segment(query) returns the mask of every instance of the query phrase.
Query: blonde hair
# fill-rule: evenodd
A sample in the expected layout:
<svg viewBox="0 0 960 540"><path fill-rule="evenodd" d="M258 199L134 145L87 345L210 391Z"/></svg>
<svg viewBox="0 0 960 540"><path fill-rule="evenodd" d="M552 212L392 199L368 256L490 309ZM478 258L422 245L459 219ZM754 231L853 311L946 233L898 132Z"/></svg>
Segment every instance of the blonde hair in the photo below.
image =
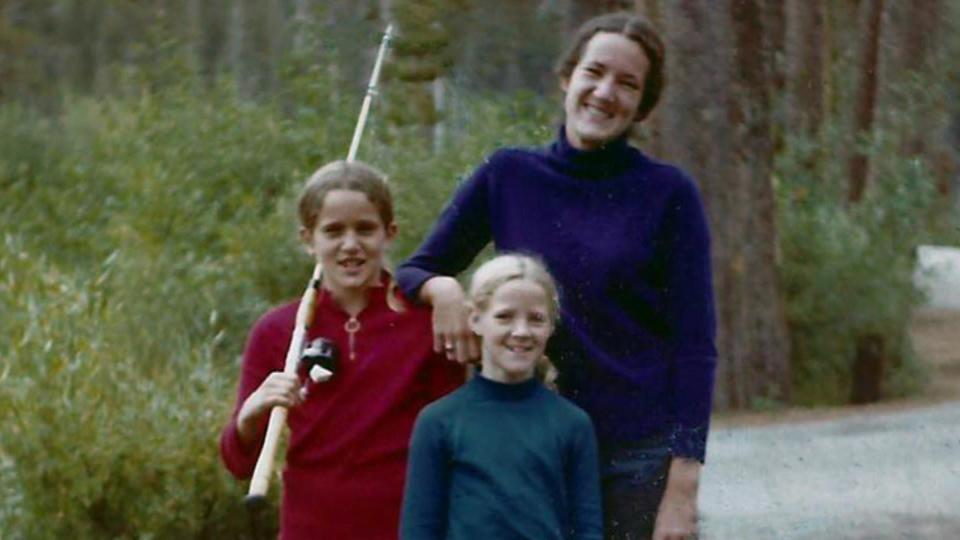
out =
<svg viewBox="0 0 960 540"><path fill-rule="evenodd" d="M364 194L376 210L385 228L391 226L394 220L393 198L387 182L387 176L375 167L359 161L348 162L343 160L337 160L320 167L306 182L300 194L298 205L298 215L301 226L311 232L315 228L328 193L337 190L355 191ZM385 259L380 263L390 276L387 294L387 303L391 309L397 312L404 311L404 306L397 296L397 286L389 269L389 262Z"/></svg>
<svg viewBox="0 0 960 540"><path fill-rule="evenodd" d="M542 288L547 298L550 320L554 325L559 317L559 297L556 282L547 270L544 264L534 257L522 254L508 253L496 256L484 263L473 273L468 290L468 301L472 309L483 312L489 307L490 301L498 288L509 281L526 280L533 282ZM548 387L556 389L555 382L558 376L558 370L546 356L542 356L535 367L535 375Z"/></svg>

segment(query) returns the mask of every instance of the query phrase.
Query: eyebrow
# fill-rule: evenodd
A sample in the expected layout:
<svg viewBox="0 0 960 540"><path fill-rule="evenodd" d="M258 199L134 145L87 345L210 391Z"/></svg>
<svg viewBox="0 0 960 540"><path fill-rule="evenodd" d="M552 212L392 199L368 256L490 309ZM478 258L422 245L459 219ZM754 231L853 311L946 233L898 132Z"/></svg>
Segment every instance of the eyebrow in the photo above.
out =
<svg viewBox="0 0 960 540"><path fill-rule="evenodd" d="M609 66L605 63L599 60L590 60L583 65L587 68L596 67L601 67L605 69L609 69ZM635 75L631 73L622 73L622 77L637 81L641 79Z"/></svg>

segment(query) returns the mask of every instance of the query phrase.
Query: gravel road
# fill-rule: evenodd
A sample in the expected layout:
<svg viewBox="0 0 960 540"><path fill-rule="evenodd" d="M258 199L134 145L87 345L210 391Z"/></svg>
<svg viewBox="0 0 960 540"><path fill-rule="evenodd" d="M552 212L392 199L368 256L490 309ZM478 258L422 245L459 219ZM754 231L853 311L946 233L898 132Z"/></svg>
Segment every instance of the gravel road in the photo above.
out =
<svg viewBox="0 0 960 540"><path fill-rule="evenodd" d="M760 427L722 428L711 431L700 493L701 540L796 539L808 540L819 539L879 540L894 539L960 539L960 401L937 406L901 412L848 417L836 420Z"/></svg>

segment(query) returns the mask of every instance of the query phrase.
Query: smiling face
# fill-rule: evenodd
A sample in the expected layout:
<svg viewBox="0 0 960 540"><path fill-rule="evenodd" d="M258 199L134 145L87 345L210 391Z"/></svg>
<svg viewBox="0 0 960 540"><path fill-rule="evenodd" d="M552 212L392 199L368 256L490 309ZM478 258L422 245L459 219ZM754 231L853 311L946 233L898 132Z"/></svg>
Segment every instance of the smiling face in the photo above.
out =
<svg viewBox="0 0 960 540"><path fill-rule="evenodd" d="M377 282L381 271L384 251L397 232L395 224L385 225L378 210L364 192L341 189L333 189L325 194L314 229L301 228L301 236L307 247L307 251L321 263L324 271L323 286L339 299L352 298L365 293L367 288Z"/></svg>
<svg viewBox="0 0 960 540"><path fill-rule="evenodd" d="M596 149L626 133L637 117L649 64L647 56L639 44L623 35L609 32L601 32L594 35L585 46L581 57L568 78L561 79L561 87L564 91L565 127L566 136L571 145L582 150Z"/></svg>
<svg viewBox="0 0 960 540"><path fill-rule="evenodd" d="M470 318L471 329L482 338L482 375L489 379L506 383L516 383L531 379L538 361L543 356L546 343L553 330L551 303L543 287L532 280L519 278L507 281L496 288L484 309L475 309Z"/></svg>

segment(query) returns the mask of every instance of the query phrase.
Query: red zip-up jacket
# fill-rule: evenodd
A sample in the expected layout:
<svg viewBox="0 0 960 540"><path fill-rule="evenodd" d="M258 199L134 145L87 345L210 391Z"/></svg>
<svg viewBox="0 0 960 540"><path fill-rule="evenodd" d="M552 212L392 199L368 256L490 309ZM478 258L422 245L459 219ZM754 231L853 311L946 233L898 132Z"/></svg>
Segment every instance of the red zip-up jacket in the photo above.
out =
<svg viewBox="0 0 960 540"><path fill-rule="evenodd" d="M387 288L380 286L371 288L368 306L356 317L359 323L352 345L354 360L350 360L351 344L345 325L350 318L328 293L319 293L313 323L307 334L308 341L322 336L334 342L340 352L338 369L330 381L310 385L305 403L290 410L287 420L290 436L283 475L280 533L282 539L329 539L376 540L396 538L410 436L415 418L422 407L458 387L464 380L464 368L432 351L431 314L429 308L400 300L405 309L397 313L386 304ZM228 469L237 478L250 478L263 441L246 447L238 437L236 418L242 404L272 371L282 371L293 329L298 301L270 310L254 326L245 349L235 409L220 438L221 456Z"/></svg>

